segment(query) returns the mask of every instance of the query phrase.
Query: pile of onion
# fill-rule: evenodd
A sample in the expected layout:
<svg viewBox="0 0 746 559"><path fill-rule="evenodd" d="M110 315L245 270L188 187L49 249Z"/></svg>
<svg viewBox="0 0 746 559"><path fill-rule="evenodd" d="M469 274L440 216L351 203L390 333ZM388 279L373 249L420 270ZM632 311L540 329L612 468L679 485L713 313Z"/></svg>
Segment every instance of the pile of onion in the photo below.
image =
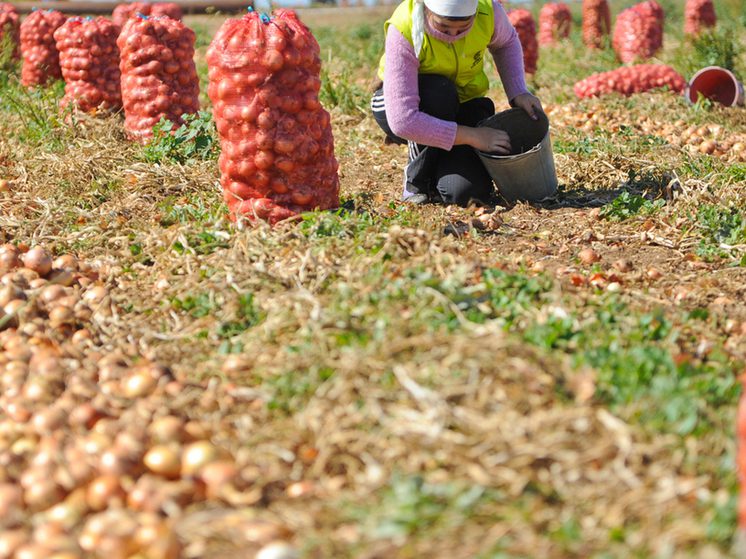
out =
<svg viewBox="0 0 746 559"><path fill-rule="evenodd" d="M54 34L60 57L60 64L65 82L65 95L61 101L63 108L71 103L83 111L89 112L99 109L117 109L121 107L119 52L116 42L120 29L104 17L88 18L73 17L67 20Z"/></svg>
<svg viewBox="0 0 746 559"><path fill-rule="evenodd" d="M558 40L569 37L572 23L572 16L569 7L564 3L547 3L542 6L539 15L539 26L538 41L539 45L544 46L556 44Z"/></svg>
<svg viewBox="0 0 746 559"><path fill-rule="evenodd" d="M233 217L244 216L250 221L259 219L274 223L314 208L327 209L338 206L339 181L329 114L319 103L320 75L319 46L312 34L292 10L277 10L271 17L251 11L241 18L227 20L217 33L208 50L209 86L208 93L213 104L213 113L221 144L220 170L224 196Z"/></svg>
<svg viewBox="0 0 746 559"><path fill-rule="evenodd" d="M192 418L201 407L212 410L214 402L231 402L225 388L191 385L188 391L169 368L136 355L131 358L104 349L96 334L97 328L111 313L111 297L91 266L68 253L55 257L45 248L0 244L0 557L88 557L97 556L175 559L183 556L183 545L176 536L173 523L196 505L209 502L208 507L245 507L261 498L249 489L257 474L250 470L244 473L249 457L239 460L211 440L214 434L205 422ZM289 532L267 524L266 535L283 540ZM265 537L251 538L256 548L269 544Z"/></svg>
<svg viewBox="0 0 746 559"><path fill-rule="evenodd" d="M20 26L20 42L23 61L21 76L21 83L25 86L32 87L46 84L62 77L61 69L59 63L59 55L53 33L64 23L66 18L62 13L52 10L35 10L24 19Z"/></svg>
<svg viewBox="0 0 746 559"><path fill-rule="evenodd" d="M606 39L609 34L611 29L611 19L609 6L607 0L583 0L582 7L582 35L584 44L589 48L593 49L598 48L604 48Z"/></svg>
<svg viewBox="0 0 746 559"><path fill-rule="evenodd" d="M194 61L195 34L180 21L165 17L137 16L128 20L117 40L121 58L121 93L125 116L125 130L129 138L144 142L152 137L152 127L164 118L179 126L182 122L182 115L196 113L199 108L199 82Z"/></svg>
<svg viewBox="0 0 746 559"><path fill-rule="evenodd" d="M526 73L531 74L535 73L537 68L538 54L538 42L536 34L536 24L531 12L525 9L515 9L507 12L509 20L516 30L522 47L524 60L524 69Z"/></svg>

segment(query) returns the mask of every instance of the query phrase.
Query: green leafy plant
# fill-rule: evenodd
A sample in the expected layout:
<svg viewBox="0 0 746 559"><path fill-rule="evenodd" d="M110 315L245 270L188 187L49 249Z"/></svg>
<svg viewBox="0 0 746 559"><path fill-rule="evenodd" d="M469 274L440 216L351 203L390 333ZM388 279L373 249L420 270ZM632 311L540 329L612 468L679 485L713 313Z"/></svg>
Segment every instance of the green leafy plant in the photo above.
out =
<svg viewBox="0 0 746 559"><path fill-rule="evenodd" d="M13 57L15 46L12 35L10 31L10 26L8 25L2 30L0 30L0 71L4 70L12 73L17 64Z"/></svg>
<svg viewBox="0 0 746 559"><path fill-rule="evenodd" d="M614 221L623 221L639 214L646 215L651 215L657 212L665 205L665 201L661 199L655 200L651 200L641 195L624 191L611 202L601 208L601 217Z"/></svg>
<svg viewBox="0 0 746 559"><path fill-rule="evenodd" d="M697 254L706 259L721 258L736 258L740 266L746 266L746 219L743 208L716 206L718 205L703 205L698 210L696 218L697 224L702 234Z"/></svg>
<svg viewBox="0 0 746 559"><path fill-rule="evenodd" d="M197 160L216 159L218 152L218 144L215 126L210 111L199 111L198 113L183 115L183 125L175 128L174 122L164 118L154 126L152 139L144 148L143 155L146 161L156 163L171 161L179 163L186 163Z"/></svg>
<svg viewBox="0 0 746 559"><path fill-rule="evenodd" d="M719 66L733 71L737 70L738 61L741 54L741 47L734 29L729 26L718 26L717 28L704 32L684 43L681 47L682 51L679 57L681 62L680 67L685 69L687 73L691 74L700 69L709 66Z"/></svg>

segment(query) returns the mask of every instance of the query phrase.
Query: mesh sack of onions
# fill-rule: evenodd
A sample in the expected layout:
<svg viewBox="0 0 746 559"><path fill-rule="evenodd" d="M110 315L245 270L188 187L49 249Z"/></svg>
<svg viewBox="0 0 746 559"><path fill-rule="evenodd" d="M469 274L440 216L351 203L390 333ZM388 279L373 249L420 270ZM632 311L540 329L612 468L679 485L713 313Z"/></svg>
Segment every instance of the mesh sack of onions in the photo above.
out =
<svg viewBox="0 0 746 559"><path fill-rule="evenodd" d="M12 4L6 3L0 3L0 61L18 60L20 57L19 45L20 25L20 19L17 10Z"/></svg>
<svg viewBox="0 0 746 559"><path fill-rule="evenodd" d="M686 86L686 80L670 66L657 64L641 64L630 66L623 66L614 70L592 75L574 84L574 92L580 98L600 96L606 94L616 92L624 95L628 95L665 87L677 93L683 92Z"/></svg>
<svg viewBox="0 0 746 559"><path fill-rule="evenodd" d="M66 18L62 13L52 10L35 10L25 18L20 27L20 42L23 61L21 75L21 84L30 87L44 84L62 77L61 69L59 63L59 55L53 33L65 22Z"/></svg>
<svg viewBox="0 0 746 559"><path fill-rule="evenodd" d="M539 26L538 41L539 45L550 45L554 44L559 40L569 37L572 21L572 16L569 7L563 3L548 3L543 5L539 14Z"/></svg>
<svg viewBox="0 0 746 559"><path fill-rule="evenodd" d="M182 20L183 18L183 13L181 8L178 4L171 2L163 2L159 3L151 4L151 16L166 16L173 19Z"/></svg>
<svg viewBox="0 0 746 559"><path fill-rule="evenodd" d="M194 61L195 33L181 22L167 17L136 16L128 20L117 40L120 53L121 87L122 102L125 114L125 131L130 138L145 142L152 137L152 127L164 117L179 126L182 122L182 115L198 112L199 106L199 82Z"/></svg>
<svg viewBox="0 0 746 559"><path fill-rule="evenodd" d="M158 3L133 2L116 5L112 13L112 21L122 29L127 21L127 20L139 13L146 16L166 16L174 19L181 20L183 16L182 10L178 4L170 2Z"/></svg>
<svg viewBox="0 0 746 559"><path fill-rule="evenodd" d="M584 44L590 48L603 48L605 45L605 41L611 30L611 19L609 6L607 0L583 0L582 9L582 35Z"/></svg>
<svg viewBox="0 0 746 559"><path fill-rule="evenodd" d="M239 19L227 20L215 36L208 50L209 86L208 93L213 105L213 113L221 144L220 171L224 196L233 218L243 216L250 221L261 219L273 224L307 210L338 207L339 183L329 114L318 101L320 64L318 43L306 26L299 21L294 11L279 9L271 17L251 11Z"/></svg>
<svg viewBox="0 0 746 559"><path fill-rule="evenodd" d="M90 18L72 17L55 31L54 35L59 53L61 70L65 83L65 94L61 102L62 107L72 104L82 111L91 112L100 109L117 109L121 107L119 52L116 41L119 34L119 28L112 22L104 17Z"/></svg>
<svg viewBox="0 0 746 559"><path fill-rule="evenodd" d="M538 43L536 35L536 27L534 19L532 15L528 10L522 9L509 10L507 14L509 19L516 30L522 47L524 60L524 68L526 73L532 74L536 72L538 57Z"/></svg>
<svg viewBox="0 0 746 559"><path fill-rule="evenodd" d="M687 0L685 7L685 17L684 30L686 34L695 36L700 34L704 30L715 26L717 20L714 5L712 0Z"/></svg>
<svg viewBox="0 0 746 559"><path fill-rule="evenodd" d="M614 29L612 44L617 56L622 62L627 63L650 58L662 47L663 39L663 24L664 16L663 11L659 4L653 0L649 0L635 5L621 12L617 18Z"/></svg>

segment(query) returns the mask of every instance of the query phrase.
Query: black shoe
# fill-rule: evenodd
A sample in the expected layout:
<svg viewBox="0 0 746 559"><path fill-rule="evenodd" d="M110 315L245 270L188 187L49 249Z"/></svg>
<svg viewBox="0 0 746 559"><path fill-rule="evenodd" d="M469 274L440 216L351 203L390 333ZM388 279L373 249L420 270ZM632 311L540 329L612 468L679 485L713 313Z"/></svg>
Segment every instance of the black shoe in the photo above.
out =
<svg viewBox="0 0 746 559"><path fill-rule="evenodd" d="M429 203L429 198L427 194L421 193L417 193L403 200L404 203L416 205L423 205Z"/></svg>

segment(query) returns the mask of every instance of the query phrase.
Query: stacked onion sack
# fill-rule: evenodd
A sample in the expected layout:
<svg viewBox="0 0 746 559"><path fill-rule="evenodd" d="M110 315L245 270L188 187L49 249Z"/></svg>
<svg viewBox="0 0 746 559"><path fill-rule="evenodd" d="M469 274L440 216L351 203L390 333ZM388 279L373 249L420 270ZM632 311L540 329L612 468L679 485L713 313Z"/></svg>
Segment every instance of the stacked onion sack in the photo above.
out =
<svg viewBox="0 0 746 559"><path fill-rule="evenodd" d="M0 3L0 61L18 60L20 56L19 45L20 23L18 12L13 4L5 3ZM5 53L6 48L11 52Z"/></svg>
<svg viewBox="0 0 746 559"><path fill-rule="evenodd" d="M668 65L641 64L630 66L624 66L614 70L592 75L574 84L574 92L580 98L599 96L614 92L629 95L667 86L673 92L682 93L686 86L686 79Z"/></svg>
<svg viewBox="0 0 746 559"><path fill-rule="evenodd" d="M615 51L619 59L624 63L651 58L662 47L663 39L663 26L664 16L662 8L655 0L648 1L637 4L621 12L616 20L612 42Z"/></svg>
<svg viewBox="0 0 746 559"><path fill-rule="evenodd" d="M606 39L609 34L611 29L611 19L609 6L607 0L583 0L582 9L582 35L584 44L589 48L604 48Z"/></svg>
<svg viewBox="0 0 746 559"><path fill-rule="evenodd" d="M251 11L239 19L228 19L217 33L208 50L209 86L208 93L213 105L214 118L220 137L222 151L220 160L221 182L232 219L243 215L249 220L264 219L272 224L313 208L328 209L338 206L339 183L329 114L319 104L320 74L319 46L314 37L293 11L279 9L272 18Z"/></svg>
<svg viewBox="0 0 746 559"><path fill-rule="evenodd" d="M546 3L541 9L539 15L539 28L538 41L539 45L552 45L561 39L567 38L570 33L572 21L572 16L569 7L563 3Z"/></svg>
<svg viewBox="0 0 746 559"><path fill-rule="evenodd" d="M138 15L128 20L117 40L120 52L121 88L122 102L125 114L125 130L128 136L144 143L152 137L152 129L163 117L177 125L182 123L182 115L198 112L199 106L199 82L194 61L195 34L181 22L167 17L151 17Z"/></svg>
<svg viewBox="0 0 746 559"><path fill-rule="evenodd" d="M713 28L716 24L716 15L714 5L712 0L687 0L685 8L685 19L684 30L686 34L696 36L707 28Z"/></svg>
<svg viewBox="0 0 746 559"><path fill-rule="evenodd" d="M524 59L524 68L526 73L532 74L536 72L538 57L538 43L536 35L536 27L534 19L532 15L528 10L522 9L515 9L508 12L508 18L516 30L522 47Z"/></svg>
<svg viewBox="0 0 746 559"><path fill-rule="evenodd" d="M169 2L159 3L131 2L133 3L118 4L112 12L112 21L122 29L126 22L132 17L138 14L157 17L162 16L166 16L174 19L181 20L183 16L183 12L178 4Z"/></svg>
<svg viewBox="0 0 746 559"><path fill-rule="evenodd" d="M60 58L60 64L65 82L65 95L61 101L62 107L72 104L82 111L90 112L100 109L121 109L119 50L116 43L120 29L108 19L100 17L94 19L75 17L67 20L54 34Z"/></svg>
<svg viewBox="0 0 746 559"><path fill-rule="evenodd" d="M65 22L66 18L62 13L52 10L35 10L29 16L25 18L20 27L20 41L23 60L21 76L21 84L28 87L42 85L62 77L61 69L59 63L59 55L53 33Z"/></svg>

